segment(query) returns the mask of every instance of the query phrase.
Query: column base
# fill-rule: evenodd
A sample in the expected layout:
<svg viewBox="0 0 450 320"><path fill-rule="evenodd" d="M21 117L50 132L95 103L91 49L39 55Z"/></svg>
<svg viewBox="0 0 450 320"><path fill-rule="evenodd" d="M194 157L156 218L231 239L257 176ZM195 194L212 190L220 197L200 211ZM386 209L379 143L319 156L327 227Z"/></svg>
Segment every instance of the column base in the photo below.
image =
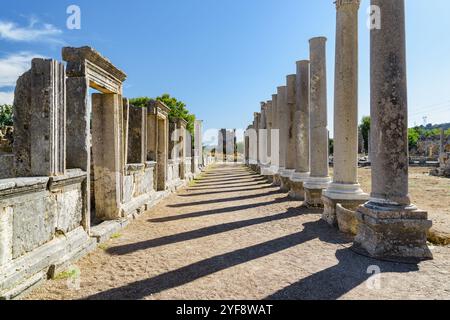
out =
<svg viewBox="0 0 450 320"><path fill-rule="evenodd" d="M338 226L338 221L336 212L336 208L337 204L341 204L343 208L355 212L359 206L365 203L369 200L369 195L364 193L361 189L359 184L347 185L345 184L331 183L327 189L323 191L322 200L324 204L324 211L322 217L322 219L332 226Z"/></svg>
<svg viewBox="0 0 450 320"><path fill-rule="evenodd" d="M311 189L304 187L305 200L304 200L307 207L319 208L323 208L322 193L323 189Z"/></svg>
<svg viewBox="0 0 450 320"><path fill-rule="evenodd" d="M306 200L305 199L305 192L302 181L298 182L294 181L291 180L290 182L291 188L289 192L289 197L295 200L302 201Z"/></svg>
<svg viewBox="0 0 450 320"><path fill-rule="evenodd" d="M281 187L281 178L280 174L276 173L278 174L274 174L273 177L273 186L279 187L280 185Z"/></svg>
<svg viewBox="0 0 450 320"><path fill-rule="evenodd" d="M359 229L355 241L355 248L363 250L371 257L382 259L391 259L395 261L416 261L432 259L433 257L431 252L427 245L427 233L433 224L428 218L427 212L420 210L413 206L408 207L400 206L385 205L372 202L369 202L364 205L359 207L355 214L359 224Z"/></svg>
<svg viewBox="0 0 450 320"><path fill-rule="evenodd" d="M273 175L273 173L270 166L266 165L261 165L261 175L265 176L272 175Z"/></svg>
<svg viewBox="0 0 450 320"><path fill-rule="evenodd" d="M286 169L280 172L282 173L280 174L281 178L281 184L280 191L284 193L286 193L290 192L291 188L291 178L295 171L296 170L292 170Z"/></svg>
<svg viewBox="0 0 450 320"><path fill-rule="evenodd" d="M311 177L304 183L305 197L305 202L308 207L323 208L322 193L329 185L331 181L330 177Z"/></svg>
<svg viewBox="0 0 450 320"><path fill-rule="evenodd" d="M291 189L289 193L289 197L295 200L304 201L305 199L304 183L309 177L309 173L299 173L295 172L292 177L291 180Z"/></svg>

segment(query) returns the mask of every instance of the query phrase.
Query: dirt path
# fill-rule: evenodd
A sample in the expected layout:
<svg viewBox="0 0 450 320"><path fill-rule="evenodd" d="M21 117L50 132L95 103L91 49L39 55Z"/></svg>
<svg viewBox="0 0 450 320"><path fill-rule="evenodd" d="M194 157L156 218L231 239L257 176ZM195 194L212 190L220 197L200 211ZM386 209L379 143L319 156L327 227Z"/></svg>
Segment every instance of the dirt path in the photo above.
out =
<svg viewBox="0 0 450 320"><path fill-rule="evenodd" d="M64 279L48 282L31 295L30 299L270 299L379 299L450 298L450 247L433 248L435 260L424 262L417 266L382 262L357 255L348 249L351 243L334 229L320 221L320 212L300 208L301 203L289 200L259 177L241 166L217 166L207 172L197 184L168 198L135 221L107 244L81 260L76 266L81 270L79 291L71 285L72 281ZM376 282L368 272L379 269L382 273Z"/></svg>

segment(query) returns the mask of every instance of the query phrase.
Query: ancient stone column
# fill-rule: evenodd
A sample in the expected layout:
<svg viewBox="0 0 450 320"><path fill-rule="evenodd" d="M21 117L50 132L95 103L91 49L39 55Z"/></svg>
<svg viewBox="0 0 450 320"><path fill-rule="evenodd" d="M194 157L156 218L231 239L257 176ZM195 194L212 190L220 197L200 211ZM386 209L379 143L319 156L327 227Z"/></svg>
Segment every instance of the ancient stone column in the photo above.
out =
<svg viewBox="0 0 450 320"><path fill-rule="evenodd" d="M305 193L305 201L308 206L319 207L323 206L322 197L322 190L326 189L331 180L329 176L328 154L329 148L328 141L327 118L327 96L326 73L326 37L318 37L310 40L310 158L311 170L310 177L304 185Z"/></svg>
<svg viewBox="0 0 450 320"><path fill-rule="evenodd" d="M361 0L337 0L336 5L337 13L336 38L334 120L334 170L333 181L323 193L324 210L322 218L331 225L337 225L336 205L340 204L348 210L355 210L370 198L362 190L358 182L358 12Z"/></svg>
<svg viewBox="0 0 450 320"><path fill-rule="evenodd" d="M256 133L256 162L254 170L255 172L260 173L260 165L261 161L260 156L260 136L259 138L260 124L261 115L259 112L255 112L254 115L254 129Z"/></svg>
<svg viewBox="0 0 450 320"><path fill-rule="evenodd" d="M408 143L406 55L405 36L405 8L404 0L372 0L371 5L379 7L381 15L381 29L371 29L371 128L372 191L370 201L358 208L357 217L359 224L359 230L355 240L356 247L361 248L374 257L385 258L431 258L432 254L427 246L427 232L432 224L427 218L427 213L416 208L411 202L408 193Z"/></svg>
<svg viewBox="0 0 450 320"><path fill-rule="evenodd" d="M270 134L271 146L271 165L270 169L273 175L273 184L276 186L280 186L281 182L279 174L279 160L280 152L279 148L280 142L279 128L278 123L279 123L278 100L278 94L273 94L272 97L272 129Z"/></svg>
<svg viewBox="0 0 450 320"><path fill-rule="evenodd" d="M258 142L259 140L259 154L260 164L261 174L264 175L265 168L267 167L268 158L267 155L267 127L266 122L267 124L266 106L265 102L261 102L261 111L259 121L259 131L258 133L259 137Z"/></svg>
<svg viewBox="0 0 450 320"><path fill-rule="evenodd" d="M286 160L286 167L281 175L282 179L282 187L283 191L289 192L291 189L291 180L295 171L296 161L296 149L294 129L294 120L296 105L296 74L292 75L288 75L286 78L286 95L287 117L287 137Z"/></svg>
<svg viewBox="0 0 450 320"><path fill-rule="evenodd" d="M287 186L285 183L283 186L283 177L286 166L287 151L289 139L288 140L289 129L288 131L289 119L289 112L288 105L286 101L287 87L285 86L280 86L277 90L277 101L279 117L278 125L279 129L279 177L281 184L280 188L282 192L288 192Z"/></svg>
<svg viewBox="0 0 450 320"><path fill-rule="evenodd" d="M270 168L271 164L271 134L273 123L273 119L272 121L273 115L273 109L272 102L271 100L266 102L266 106L267 126L267 148L268 164L269 166L268 171L270 175L274 175L271 172Z"/></svg>
<svg viewBox="0 0 450 320"><path fill-rule="evenodd" d="M291 180L291 188L290 197L299 200L304 200L304 191L303 184L309 177L310 173L309 150L310 146L309 142L310 130L310 106L309 102L310 82L309 61L307 60L297 61L296 90L296 108L294 125L295 131L296 153L296 169Z"/></svg>

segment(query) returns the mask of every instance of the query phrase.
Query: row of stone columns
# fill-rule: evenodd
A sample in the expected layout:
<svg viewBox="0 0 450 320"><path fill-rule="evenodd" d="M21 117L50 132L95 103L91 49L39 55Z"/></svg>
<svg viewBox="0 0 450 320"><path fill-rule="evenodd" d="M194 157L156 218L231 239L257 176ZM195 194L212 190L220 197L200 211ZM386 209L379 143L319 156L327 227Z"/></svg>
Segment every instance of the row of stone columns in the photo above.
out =
<svg viewBox="0 0 450 320"><path fill-rule="evenodd" d="M432 257L427 245L427 230L432 226L425 213L411 204L408 194L407 90L406 81L405 24L404 0L372 0L372 6L376 6L381 16L381 28L371 30L371 111L370 156L372 163L372 192L370 196L363 192L358 182L358 12L361 0L337 0L336 5L336 39L334 103L334 172L332 181L329 175L329 133L327 127L327 102L326 37L317 37L310 40L310 59L298 61L296 74L287 76L285 85L279 87L270 101L262 103L262 117L256 116L253 124L247 131L248 150L255 148L266 153L253 159L261 169L261 173L292 198L304 201L304 205L323 208L322 218L331 225L355 233L355 248L375 257L403 259Z"/></svg>

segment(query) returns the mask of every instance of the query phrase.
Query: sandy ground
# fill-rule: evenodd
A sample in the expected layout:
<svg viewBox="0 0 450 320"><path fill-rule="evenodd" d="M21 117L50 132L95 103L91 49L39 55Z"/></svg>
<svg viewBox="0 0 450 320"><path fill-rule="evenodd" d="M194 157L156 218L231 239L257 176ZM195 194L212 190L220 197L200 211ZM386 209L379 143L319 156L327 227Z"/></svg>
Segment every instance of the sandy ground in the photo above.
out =
<svg viewBox="0 0 450 320"><path fill-rule="evenodd" d="M77 263L80 273L80 288L75 287L76 278L49 281L32 294L28 299L418 299L450 299L450 247L432 247L435 259L415 265L382 262L358 255L349 249L352 241L320 220L320 211L300 208L301 202L292 201L265 182L262 178L251 173L244 167L218 166L207 172L197 184L168 198L135 221L109 242ZM431 182L412 191L413 195L417 192L417 199L425 197L423 190L439 188ZM430 195L428 206L438 205ZM382 273L377 276L371 276L377 269Z"/></svg>

